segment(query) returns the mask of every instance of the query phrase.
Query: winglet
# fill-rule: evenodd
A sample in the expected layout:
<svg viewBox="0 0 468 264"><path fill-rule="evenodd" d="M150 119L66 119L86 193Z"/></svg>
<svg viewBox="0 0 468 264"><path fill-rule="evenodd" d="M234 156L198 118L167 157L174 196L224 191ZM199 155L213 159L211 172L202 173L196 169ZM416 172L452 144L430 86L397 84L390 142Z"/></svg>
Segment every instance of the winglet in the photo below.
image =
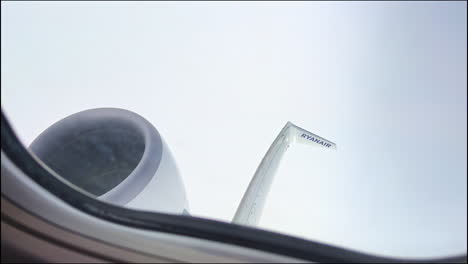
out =
<svg viewBox="0 0 468 264"><path fill-rule="evenodd" d="M286 126L290 127L290 131L292 137L294 137L294 141L297 142L308 145L322 147L328 149L336 149L336 144L328 140L313 133L302 128L297 126L290 122L287 122Z"/></svg>
<svg viewBox="0 0 468 264"><path fill-rule="evenodd" d="M276 138L263 158L254 175L244 195L232 221L233 223L253 226L257 225L262 214L266 199L273 180L282 158L287 149L296 142L318 147L322 147L326 149L336 149L336 144L299 127L288 121Z"/></svg>

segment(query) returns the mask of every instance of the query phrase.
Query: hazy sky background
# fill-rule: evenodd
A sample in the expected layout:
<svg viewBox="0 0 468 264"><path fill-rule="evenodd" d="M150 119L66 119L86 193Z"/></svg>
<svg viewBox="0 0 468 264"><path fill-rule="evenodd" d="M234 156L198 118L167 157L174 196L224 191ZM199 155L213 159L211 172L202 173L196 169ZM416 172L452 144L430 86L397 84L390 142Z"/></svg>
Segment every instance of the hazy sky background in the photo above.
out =
<svg viewBox="0 0 468 264"><path fill-rule="evenodd" d="M192 214L230 222L257 165L280 130L288 120L336 143L337 152L327 152L300 146L289 149L274 182L260 223L261 227L332 244L384 255L410 257L431 257L467 253L467 2L181 2L177 3L155 2L2 2L1 17L1 105L26 145L53 122L79 111L97 107L118 107L136 112L154 124L170 146L180 168L186 187Z"/></svg>

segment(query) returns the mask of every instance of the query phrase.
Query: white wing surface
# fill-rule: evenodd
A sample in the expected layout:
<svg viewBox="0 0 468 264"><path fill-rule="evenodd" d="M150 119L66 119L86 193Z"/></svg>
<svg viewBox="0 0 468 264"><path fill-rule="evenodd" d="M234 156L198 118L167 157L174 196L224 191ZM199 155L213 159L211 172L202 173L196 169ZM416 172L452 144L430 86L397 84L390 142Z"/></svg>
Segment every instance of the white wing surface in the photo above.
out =
<svg viewBox="0 0 468 264"><path fill-rule="evenodd" d="M266 199L276 172L283 156L287 149L296 142L326 149L331 149L336 150L336 144L328 140L314 134L295 125L288 121L274 141L265 155L255 173L244 195L233 219L233 223L253 226L257 225L262 214Z"/></svg>

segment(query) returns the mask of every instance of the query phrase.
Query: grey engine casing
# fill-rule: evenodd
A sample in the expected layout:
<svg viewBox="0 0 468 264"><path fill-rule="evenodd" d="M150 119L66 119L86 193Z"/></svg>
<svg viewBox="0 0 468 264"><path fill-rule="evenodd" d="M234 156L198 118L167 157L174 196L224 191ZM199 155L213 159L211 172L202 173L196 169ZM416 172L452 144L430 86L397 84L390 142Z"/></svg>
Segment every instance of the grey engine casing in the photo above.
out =
<svg viewBox="0 0 468 264"><path fill-rule="evenodd" d="M174 159L167 145L155 127L145 119L135 113L126 110L114 108L96 108L75 113L53 124L38 136L31 144L29 148L41 161L64 179L102 200L107 202L132 208L166 212L171 213L187 213L188 207L185 189Z"/></svg>

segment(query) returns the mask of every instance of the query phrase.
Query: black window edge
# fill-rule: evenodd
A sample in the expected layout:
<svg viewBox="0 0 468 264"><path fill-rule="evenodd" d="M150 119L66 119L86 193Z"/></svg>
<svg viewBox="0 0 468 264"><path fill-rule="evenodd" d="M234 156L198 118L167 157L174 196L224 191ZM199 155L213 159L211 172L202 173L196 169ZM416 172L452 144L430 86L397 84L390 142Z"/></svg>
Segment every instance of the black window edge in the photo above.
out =
<svg viewBox="0 0 468 264"><path fill-rule="evenodd" d="M194 216L176 215L154 212L148 212L130 209L105 203L77 191L61 181L38 163L18 139L5 115L2 108L1 115L1 149L10 160L31 179L52 194L73 207L85 213L110 222L136 228L203 239L245 247L304 260L315 262L411 262L467 262L467 255L432 259L410 259L382 257L329 245L283 234L273 232Z"/></svg>

